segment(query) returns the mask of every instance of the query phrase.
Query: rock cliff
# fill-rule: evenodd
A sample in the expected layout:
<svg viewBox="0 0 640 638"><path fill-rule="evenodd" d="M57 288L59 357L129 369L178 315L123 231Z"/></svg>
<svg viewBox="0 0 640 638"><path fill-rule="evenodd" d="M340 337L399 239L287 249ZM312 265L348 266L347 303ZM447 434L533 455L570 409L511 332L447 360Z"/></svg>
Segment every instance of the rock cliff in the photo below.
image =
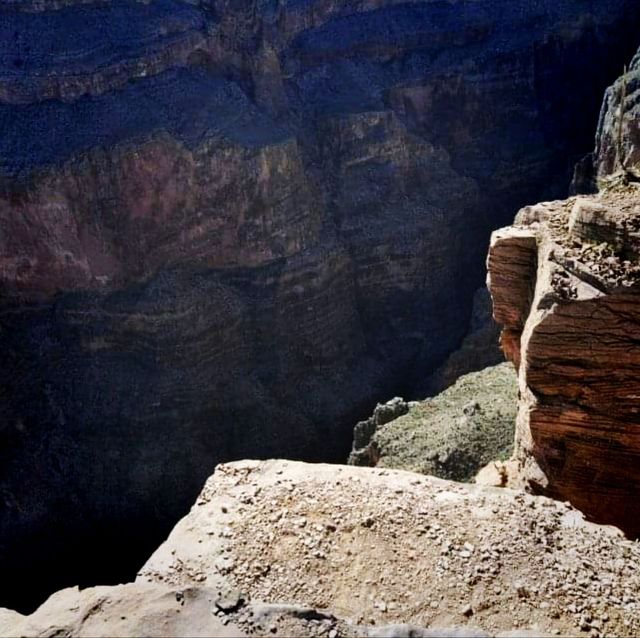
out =
<svg viewBox="0 0 640 638"><path fill-rule="evenodd" d="M494 232L489 255L489 279L496 319L505 326L502 339L506 354L519 366L520 404L517 425L514 481L520 480L533 489L573 503L594 520L618 525L634 537L640 534L640 342L640 189L634 184L617 186L592 197L582 197L525 208L519 213L514 227Z"/></svg>
<svg viewBox="0 0 640 638"><path fill-rule="evenodd" d="M596 180L603 180L621 170L630 171L633 177L638 178L638 166L640 166L640 150L638 146L640 121L640 107L638 99L640 95L640 52L638 52L625 72L606 92L599 123L596 139L596 148L592 155Z"/></svg>
<svg viewBox="0 0 640 638"><path fill-rule="evenodd" d="M638 147L640 55L636 55L627 71L606 92L596 136L596 149L577 169L575 186L601 189L597 195L529 206L518 213L514 226L494 232L488 257L489 281L496 320L503 325L501 340L505 353L519 368L520 402L514 459L502 468L505 480L570 501L594 520L616 524L633 536L640 536L640 474L637 469L640 452L640 347L640 189L637 183L640 158Z"/></svg>
<svg viewBox="0 0 640 638"><path fill-rule="evenodd" d="M351 436L348 427L379 398L410 387L444 360L467 333L473 292L480 285L485 236L525 201L562 194L574 154L583 154L603 89L636 45L634 23L640 12L636 0L613 0L604 6L580 0L446 2L381 0L335 1L30 0L2 2L0 17L0 490L0 570L13 585L2 601L29 605L60 584L124 579L184 511L217 461L255 455L324 459L345 458ZM35 569L38 582L20 583L20 575Z"/></svg>

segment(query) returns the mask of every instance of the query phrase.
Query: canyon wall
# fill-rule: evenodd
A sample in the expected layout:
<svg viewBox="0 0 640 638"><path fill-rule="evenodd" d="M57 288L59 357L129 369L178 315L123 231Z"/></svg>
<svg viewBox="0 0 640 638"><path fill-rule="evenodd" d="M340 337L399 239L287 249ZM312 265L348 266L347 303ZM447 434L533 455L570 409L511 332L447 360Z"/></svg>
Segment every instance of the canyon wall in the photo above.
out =
<svg viewBox="0 0 640 638"><path fill-rule="evenodd" d="M506 353L519 368L519 407L514 458L508 463L508 485L520 485L571 503L597 522L617 525L633 537L640 535L640 192L637 185L617 186L596 196L549 203L523 209L516 219L516 226L494 232L489 255L489 277L496 319L505 326L501 340Z"/></svg>
<svg viewBox="0 0 640 638"><path fill-rule="evenodd" d="M188 507L217 462L247 456L338 460L348 453L351 425L380 398L416 387L460 342L468 329L473 294L483 280L484 239L524 202L563 194L574 158L586 152L603 90L637 44L634 21L640 14L636 0L613 0L602 6L586 1L487 0L468 2L374 0L240 1L33 0L2 3L0 22L0 568L11 588L2 592L2 604L25 607L60 585L125 579ZM20 575L33 569L41 576L23 583Z"/></svg>
<svg viewBox="0 0 640 638"><path fill-rule="evenodd" d="M520 404L517 422L516 447L509 480L561 500L568 500L597 522L615 524L634 537L640 534L640 342L640 190L633 186L595 196L545 204L523 209L514 227L494 232L489 257L489 274L496 319L505 326L502 341L506 353L519 367Z"/></svg>
<svg viewBox="0 0 640 638"><path fill-rule="evenodd" d="M508 468L508 481L573 503L595 521L616 524L633 537L640 535L640 191L637 178L640 155L638 147L640 57L636 55L627 73L607 90L598 128L595 150L588 159L593 185L602 188L598 194L523 208L517 216L514 226L494 232L488 257L489 281L496 320L503 325L502 348L519 369L520 400L514 457Z"/></svg>

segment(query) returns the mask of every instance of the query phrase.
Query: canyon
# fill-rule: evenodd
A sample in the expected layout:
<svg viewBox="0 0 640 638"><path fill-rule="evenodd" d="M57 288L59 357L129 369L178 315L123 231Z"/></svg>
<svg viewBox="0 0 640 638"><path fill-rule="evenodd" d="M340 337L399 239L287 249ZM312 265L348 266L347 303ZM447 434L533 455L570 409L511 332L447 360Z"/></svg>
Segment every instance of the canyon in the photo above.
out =
<svg viewBox="0 0 640 638"><path fill-rule="evenodd" d="M420 396L472 328L472 299L483 283L486 246L491 230L510 222L515 210L532 201L565 196L574 163L590 150L603 92L637 47L638 2L500 1L465 2L370 0L240 1L31 0L4 3L0 10L0 419L0 570L5 576L0 604L28 611L60 586L128 581L186 511L217 463L247 457L345 461L353 424L381 400L397 394ZM610 155L612 144L603 132L595 157Z"/></svg>

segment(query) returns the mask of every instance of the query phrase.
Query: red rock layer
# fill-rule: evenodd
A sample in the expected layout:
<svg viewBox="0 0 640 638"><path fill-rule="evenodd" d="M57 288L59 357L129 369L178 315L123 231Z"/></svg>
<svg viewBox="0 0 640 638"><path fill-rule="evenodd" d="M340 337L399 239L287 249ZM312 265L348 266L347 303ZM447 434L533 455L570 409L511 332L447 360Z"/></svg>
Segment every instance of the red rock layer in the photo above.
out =
<svg viewBox="0 0 640 638"><path fill-rule="evenodd" d="M489 282L497 320L504 324L505 338L513 346L506 351L519 367L520 401L515 451L521 478L532 488L571 502L596 521L615 524L633 536L640 535L640 265L637 258L640 245L635 234L640 206L640 192L633 188L617 192L606 192L597 197L543 205L520 212L516 226L493 234L489 258ZM526 293L534 282L535 292L528 314L524 315ZM530 267L537 255L537 271ZM523 236L527 246L523 260Z"/></svg>

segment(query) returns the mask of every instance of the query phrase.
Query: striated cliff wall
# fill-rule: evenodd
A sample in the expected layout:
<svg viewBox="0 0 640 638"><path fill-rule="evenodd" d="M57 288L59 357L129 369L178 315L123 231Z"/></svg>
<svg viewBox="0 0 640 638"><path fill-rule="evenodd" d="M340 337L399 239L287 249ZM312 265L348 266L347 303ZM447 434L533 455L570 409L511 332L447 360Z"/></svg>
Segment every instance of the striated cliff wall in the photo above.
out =
<svg viewBox="0 0 640 638"><path fill-rule="evenodd" d="M503 345L506 353L519 367L520 400L512 481L572 503L598 522L615 524L634 536L640 535L640 400L640 189L629 185L589 198L577 198L525 208L516 219L515 227L494 232L489 255L489 278L496 319L505 326Z"/></svg>
<svg viewBox="0 0 640 638"><path fill-rule="evenodd" d="M591 175L602 189L598 195L536 205L520 211L513 226L493 233L488 260L488 282L493 299L495 319L503 325L502 348L519 369L520 399L515 453L508 480L572 502L594 520L618 525L632 536L640 536L640 474L638 470L640 451L640 189L637 181L638 76L640 58L636 55L627 73L607 90L598 128L595 150L587 161L592 168L581 176Z"/></svg>
<svg viewBox="0 0 640 638"><path fill-rule="evenodd" d="M351 437L348 427L380 397L406 389L435 369L462 339L468 328L473 293L482 281L483 238L526 200L563 194L573 157L584 153L603 89L637 43L633 26L640 9L635 0L614 0L605 7L586 1L399 2L395 0L236 1L32 0L0 6L0 490L0 568L15 585L2 602L19 605L65 583L122 578L168 531L218 461L248 456L338 459L346 455ZM41 593L19 580L28 567L46 570ZM83 555L102 537L104 550L88 567Z"/></svg>

